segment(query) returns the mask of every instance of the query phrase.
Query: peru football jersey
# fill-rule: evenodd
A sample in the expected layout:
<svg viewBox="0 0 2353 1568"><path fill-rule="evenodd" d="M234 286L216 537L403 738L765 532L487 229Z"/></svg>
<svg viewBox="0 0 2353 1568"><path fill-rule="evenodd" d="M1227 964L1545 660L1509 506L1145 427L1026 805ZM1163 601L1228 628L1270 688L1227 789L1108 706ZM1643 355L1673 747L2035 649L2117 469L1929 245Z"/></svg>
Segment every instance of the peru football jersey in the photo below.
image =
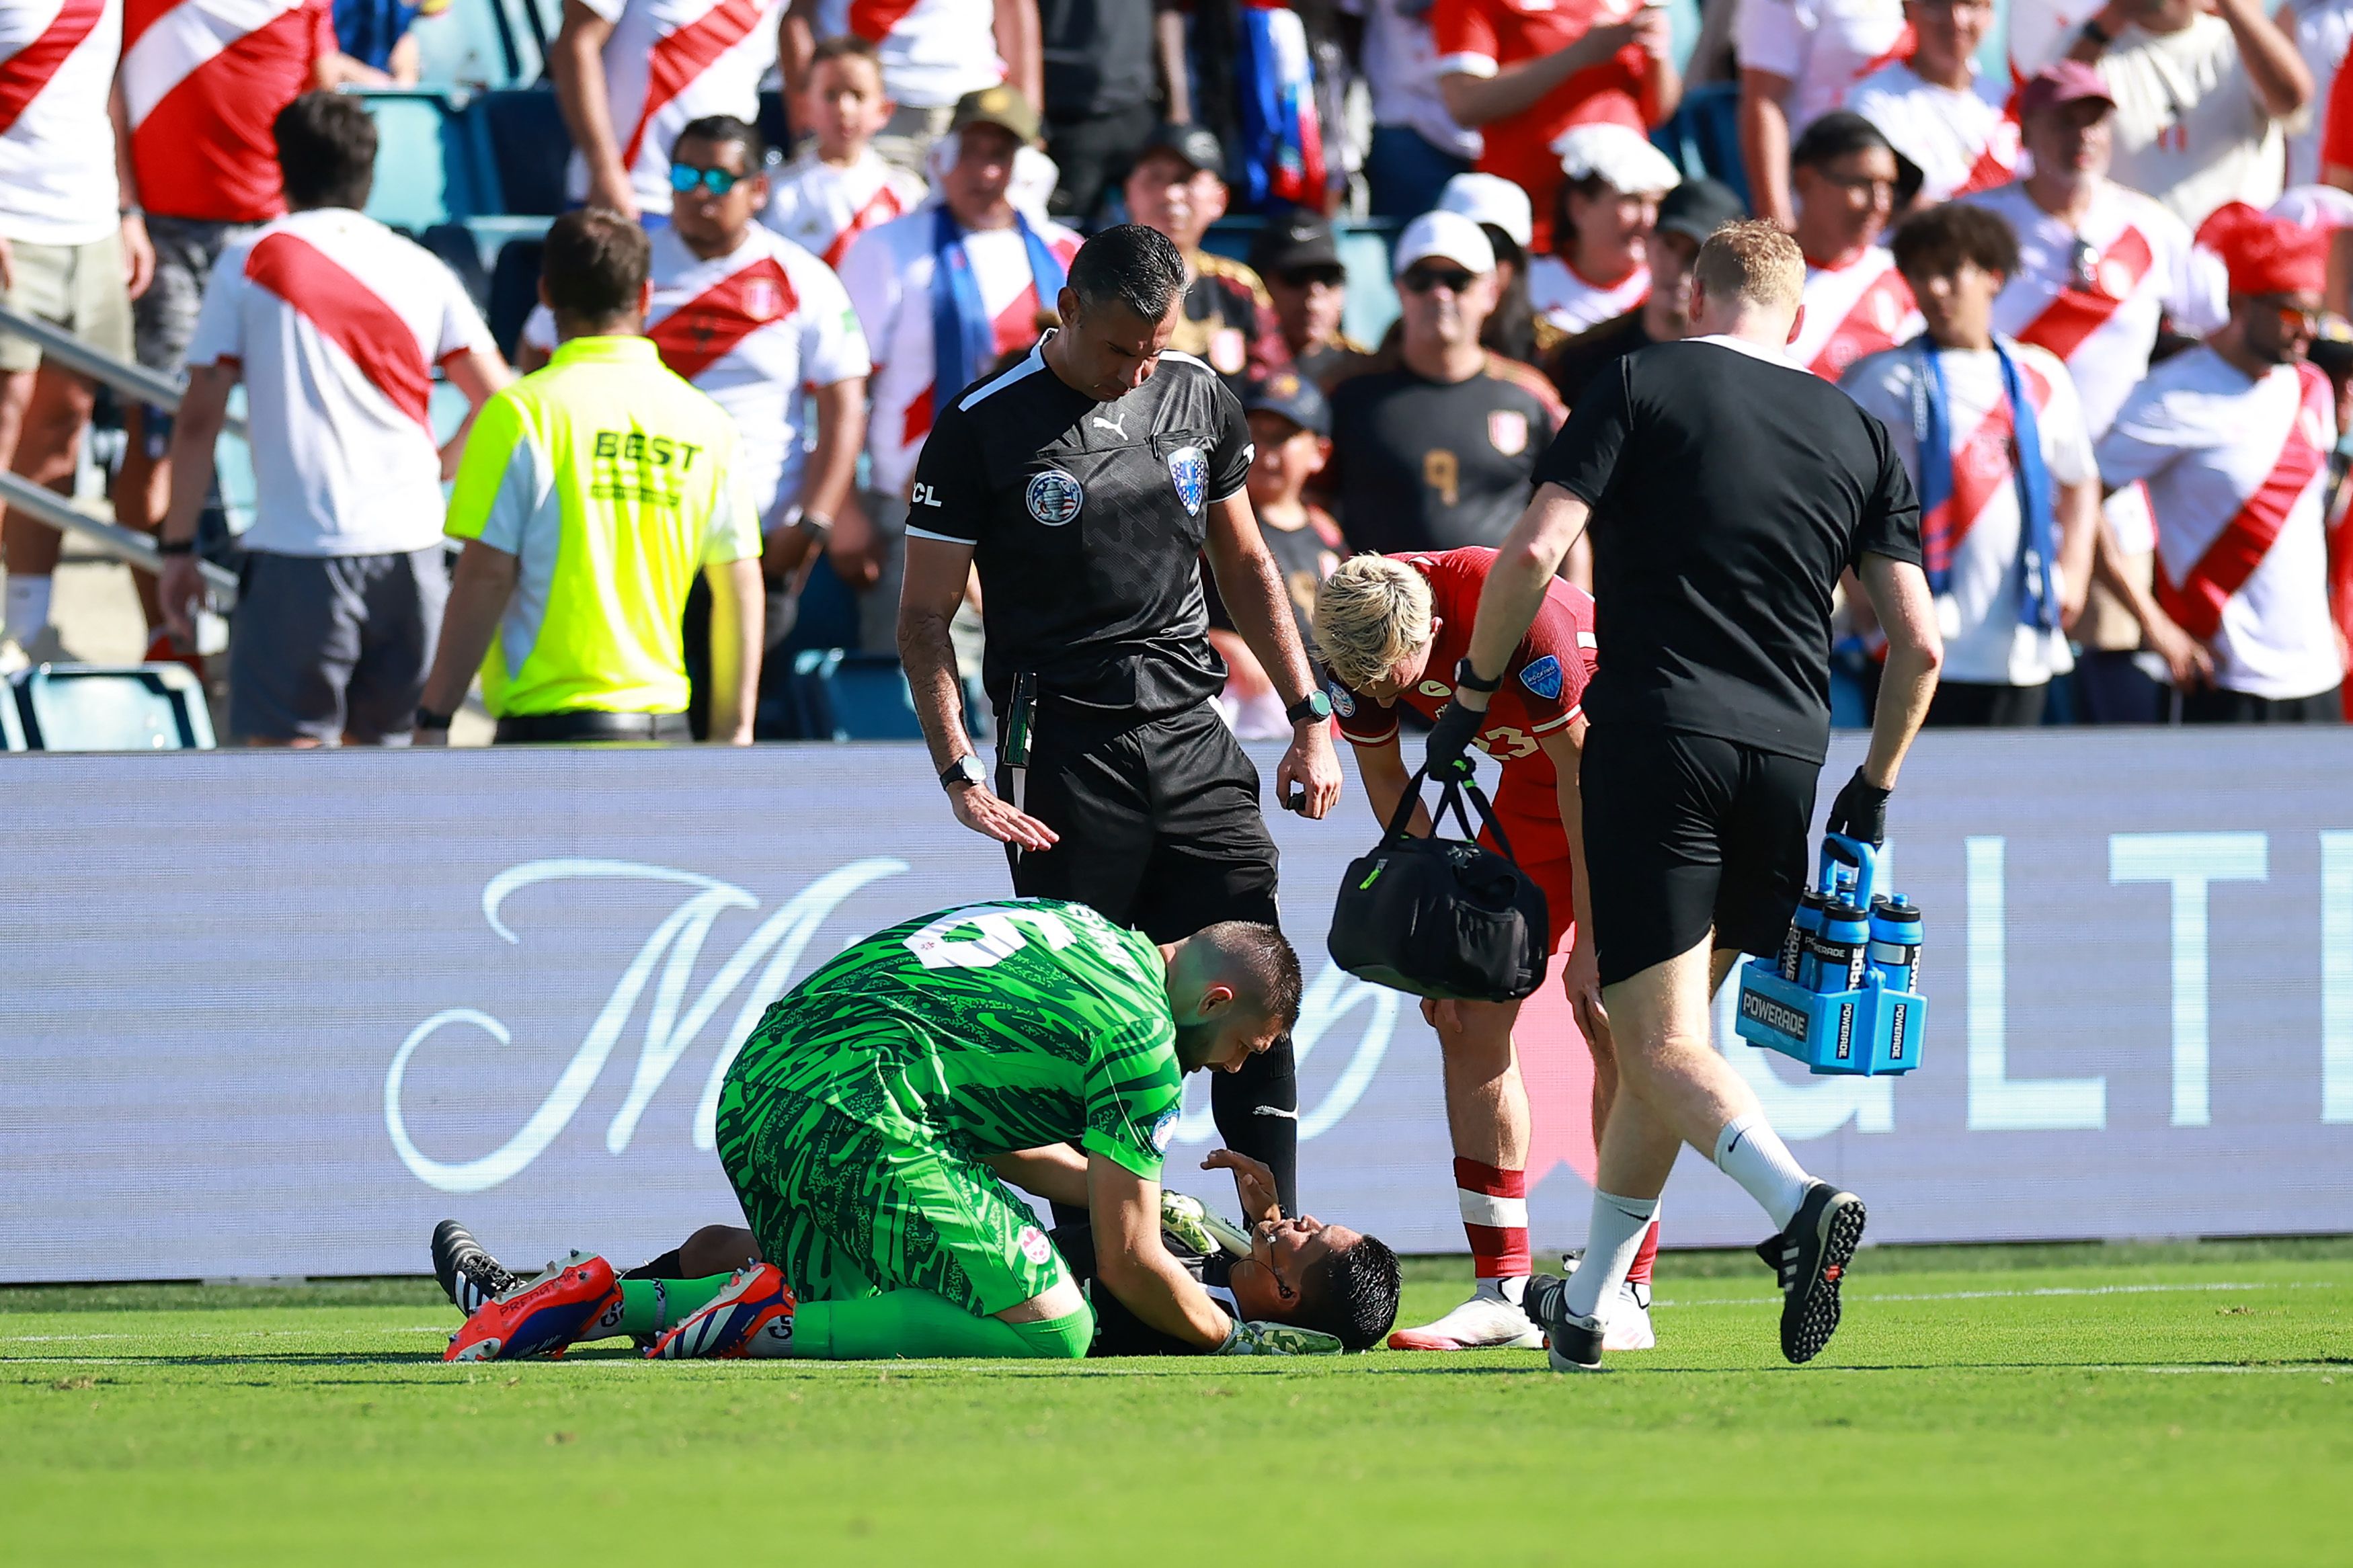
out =
<svg viewBox="0 0 2353 1568"><path fill-rule="evenodd" d="M1995 353L1941 351L1936 356L1947 385L1952 487L1947 502L1947 537L1951 542L1949 584L1937 601L1945 647L1944 679L1999 685L2038 685L2073 668L2064 633L2023 624L2024 580L2021 556L2024 539L2013 453L2016 423ZM2024 390L2034 406L2041 452L2053 486L2085 484L2096 479L2089 434L2065 368L2044 350L2010 342ZM1920 489L1926 403L1920 396L1921 356L1906 347L1870 356L1851 368L1840 385L1887 426L1908 472Z"/></svg>
<svg viewBox="0 0 2353 1568"><path fill-rule="evenodd" d="M1802 296L1804 314L1799 334L1786 352L1788 361L1827 380L1838 381L1857 360L1915 337L1924 326L1909 287L1896 270L1891 251L1874 245L1843 266L1823 267L1809 263Z"/></svg>
<svg viewBox="0 0 2353 1568"><path fill-rule="evenodd" d="M315 62L338 49L330 0L124 0L125 39L121 75L132 140L132 156L143 205L150 212L181 218L233 223L263 222L285 211L271 127L278 111L312 85Z"/></svg>
<svg viewBox="0 0 2353 1568"><path fill-rule="evenodd" d="M650 237L650 277L655 287L645 329L666 366L711 397L733 418L738 430L741 473L765 527L774 525L780 508L797 500L804 457L801 391L866 375L870 369L865 340L839 279L806 250L754 225L734 252L707 260L695 256L671 228L658 229ZM554 319L543 304L527 321L523 338L544 353L555 346Z"/></svg>
<svg viewBox="0 0 2353 1568"><path fill-rule="evenodd" d="M668 183L670 147L686 123L707 115L728 114L750 122L757 119L759 82L776 63L777 31L786 0L581 0L613 28L601 52L612 132L641 210L667 214L672 199ZM568 167L567 194L574 202L586 200L590 177L584 159L575 152Z"/></svg>
<svg viewBox="0 0 2353 1568"><path fill-rule="evenodd" d="M1593 671L1598 644L1593 630L1593 599L1582 590L1556 577L1526 635L1514 650L1474 743L1504 766L1496 798L1498 808L1542 817L1556 815L1556 770L1542 748L1542 738L1567 727L1581 714L1584 692ZM1433 617L1440 622L1420 682L1386 704L1351 691L1330 677L1326 686L1343 734L1356 746L1390 743L1399 732L1398 702L1431 721L1453 697L1452 675L1469 648L1482 590L1497 552L1490 548L1472 547L1438 552L1411 552L1393 556L1422 574L1430 584Z"/></svg>
<svg viewBox="0 0 2353 1568"><path fill-rule="evenodd" d="M1906 31L1901 0L1739 0L1736 33L1737 56L1743 67L1763 70L1789 79L1794 85L1785 109L1792 140L1812 121L1841 105L1851 87L1896 57Z"/></svg>
<svg viewBox="0 0 2353 1568"><path fill-rule="evenodd" d="M491 347L489 331L453 273L430 253L354 210L322 208L288 215L227 247L213 272L186 355L187 365L236 364L248 391L258 492L257 520L243 540L248 549L301 556L342 556L410 552L440 542L444 512L438 450L428 412L433 366L467 352Z"/></svg>
<svg viewBox="0 0 2353 1568"><path fill-rule="evenodd" d="M866 333L875 367L870 389L869 455L871 460L871 489L894 496L906 494L923 443L934 424L937 402L964 389L935 389L933 304L934 215L927 209L872 229L854 242L844 259L841 279ZM1052 310L1055 301L1039 300L1024 240L1017 228L968 232L964 241L984 307L994 321L996 351L1001 355L1028 348L1039 337L1039 312ZM1067 268L1080 247L1080 237L1062 226L1033 222L1033 230Z"/></svg>
<svg viewBox="0 0 2353 1568"><path fill-rule="evenodd" d="M876 44L887 94L901 106L936 108L951 106L965 94L1003 82L1009 72L997 49L993 0L821 0L817 11L821 37L850 33Z"/></svg>
<svg viewBox="0 0 2353 1568"><path fill-rule="evenodd" d="M851 243L863 232L912 212L923 201L927 187L918 176L885 162L869 147L849 169L837 168L821 161L813 151L777 173L772 179L772 195L761 219L768 227L839 269Z"/></svg>
<svg viewBox="0 0 2353 1568"><path fill-rule="evenodd" d="M1995 301L1992 322L1997 332L2052 352L2069 368L2094 437L2105 433L2132 390L2146 376L2161 315L2185 334L2202 335L2219 328L2227 318L2227 287L2221 265L2211 254L2194 250L2188 228L2152 198L2104 180L2079 227L2073 229L2035 204L2022 181L1968 197L2006 219L2020 240L2020 264Z"/></svg>
<svg viewBox="0 0 2353 1568"><path fill-rule="evenodd" d="M1642 304L1650 290L1651 277L1646 266L1640 265L1616 283L1601 284L1589 281L1556 255L1534 257L1527 265L1530 302L1536 313L1571 336L1622 315Z"/></svg>
<svg viewBox="0 0 2353 1568"><path fill-rule="evenodd" d="M119 226L120 195L109 100L123 36L121 0L11 0L0 5L0 237L37 244L70 247L101 239Z"/></svg>
<svg viewBox="0 0 2353 1568"><path fill-rule="evenodd" d="M1859 83L1848 94L1845 106L1876 125L1898 153L1922 169L1922 202L1938 204L1956 195L2004 184L2011 179L2021 156L2019 126L2004 113L2001 89L1979 75L1967 90L1954 90L1923 80L1906 62L1888 64Z"/></svg>
<svg viewBox="0 0 2353 1568"><path fill-rule="evenodd" d="M2142 481L2158 532L2156 595L2168 615L2211 647L2220 687L2273 700L2308 697L2337 685L2345 673L2327 596L2327 560L2321 508L2328 452L2335 443L2334 401L2327 376L2307 363L2277 366L2253 381L2212 351L2200 345L2158 364L2133 394L2095 448L2104 481L2119 486Z"/></svg>

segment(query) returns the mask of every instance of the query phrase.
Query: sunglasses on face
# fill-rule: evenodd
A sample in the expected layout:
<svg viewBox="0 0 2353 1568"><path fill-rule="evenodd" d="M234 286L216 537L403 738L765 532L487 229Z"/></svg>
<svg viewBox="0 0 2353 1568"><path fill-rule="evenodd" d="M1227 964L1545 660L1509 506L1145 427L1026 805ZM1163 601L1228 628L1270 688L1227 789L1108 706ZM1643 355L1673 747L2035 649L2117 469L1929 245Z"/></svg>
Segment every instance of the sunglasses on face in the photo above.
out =
<svg viewBox="0 0 2353 1568"><path fill-rule="evenodd" d="M1280 280L1289 288L1303 290L1320 285L1329 288L1338 287L1345 279L1345 270L1319 268L1312 268L1278 274Z"/></svg>
<svg viewBox="0 0 2353 1568"><path fill-rule="evenodd" d="M1418 295L1429 293L1440 287L1458 296L1466 291L1478 275L1466 270L1427 268L1417 267L1405 273L1398 280L1399 286L1408 292Z"/></svg>
<svg viewBox="0 0 2353 1568"><path fill-rule="evenodd" d="M2278 330L2284 333L2300 333L2306 336L2317 336L2322 325L2322 311L2318 309L2308 309L2286 300L2273 300L2264 301L2273 312Z"/></svg>
<svg viewBox="0 0 2353 1568"><path fill-rule="evenodd" d="M726 196L738 183L751 176L717 168L701 169L680 163L672 163L670 173L670 183L674 193L683 195L694 192L700 185L715 197Z"/></svg>

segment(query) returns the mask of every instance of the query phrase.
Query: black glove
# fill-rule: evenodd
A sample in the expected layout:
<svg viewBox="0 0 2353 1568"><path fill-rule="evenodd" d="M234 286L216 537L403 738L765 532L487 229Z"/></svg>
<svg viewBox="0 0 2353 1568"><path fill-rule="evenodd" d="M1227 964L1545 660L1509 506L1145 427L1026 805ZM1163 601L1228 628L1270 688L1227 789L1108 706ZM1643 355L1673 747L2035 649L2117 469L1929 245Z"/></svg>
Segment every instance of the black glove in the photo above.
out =
<svg viewBox="0 0 2353 1568"><path fill-rule="evenodd" d="M1886 806L1892 792L1869 784L1860 767L1835 797L1829 814L1826 831L1850 837L1878 847L1884 844L1886 826Z"/></svg>
<svg viewBox="0 0 2353 1568"><path fill-rule="evenodd" d="M1483 710L1472 710L1457 700L1441 710L1428 738L1425 761L1431 778L1441 781L1470 775L1473 768L1466 754L1486 715Z"/></svg>

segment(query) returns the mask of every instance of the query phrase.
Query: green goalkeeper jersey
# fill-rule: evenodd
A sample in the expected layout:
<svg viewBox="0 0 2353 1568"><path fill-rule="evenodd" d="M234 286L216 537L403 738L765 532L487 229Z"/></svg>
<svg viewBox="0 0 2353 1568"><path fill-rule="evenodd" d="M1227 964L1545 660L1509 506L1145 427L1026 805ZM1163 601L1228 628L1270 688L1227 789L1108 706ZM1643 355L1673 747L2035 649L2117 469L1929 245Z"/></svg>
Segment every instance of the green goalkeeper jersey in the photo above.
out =
<svg viewBox="0 0 2353 1568"><path fill-rule="evenodd" d="M1045 900L1009 900L965 906L903 922L851 945L772 1005L744 1044L730 1075L750 1094L776 1089L829 1107L894 1137L945 1138L982 1155L1071 1141L1155 1181L1180 1110L1181 1080L1163 960L1155 943L1080 904Z"/></svg>

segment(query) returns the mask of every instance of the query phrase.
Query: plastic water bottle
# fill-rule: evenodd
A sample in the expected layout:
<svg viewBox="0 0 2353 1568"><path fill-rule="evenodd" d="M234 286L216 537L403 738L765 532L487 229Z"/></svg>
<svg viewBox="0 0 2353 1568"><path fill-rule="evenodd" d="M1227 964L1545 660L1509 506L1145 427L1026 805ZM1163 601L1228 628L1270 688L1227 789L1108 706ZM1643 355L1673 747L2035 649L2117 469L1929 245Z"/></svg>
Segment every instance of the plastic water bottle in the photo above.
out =
<svg viewBox="0 0 2353 1568"><path fill-rule="evenodd" d="M1821 929L1810 943L1814 958L1812 990L1825 994L1861 988L1865 973L1871 926L1865 909L1835 898L1824 907Z"/></svg>
<svg viewBox="0 0 2353 1568"><path fill-rule="evenodd" d="M1792 983L1810 985L1805 965L1811 938L1821 929L1822 912L1827 901L1823 894L1809 888L1802 893L1781 947L1778 958L1778 969L1781 978Z"/></svg>
<svg viewBox="0 0 2353 1568"><path fill-rule="evenodd" d="M1908 992L1915 990L1923 932L1922 913L1900 894L1874 897L1870 912L1868 963L1883 973L1887 989Z"/></svg>

